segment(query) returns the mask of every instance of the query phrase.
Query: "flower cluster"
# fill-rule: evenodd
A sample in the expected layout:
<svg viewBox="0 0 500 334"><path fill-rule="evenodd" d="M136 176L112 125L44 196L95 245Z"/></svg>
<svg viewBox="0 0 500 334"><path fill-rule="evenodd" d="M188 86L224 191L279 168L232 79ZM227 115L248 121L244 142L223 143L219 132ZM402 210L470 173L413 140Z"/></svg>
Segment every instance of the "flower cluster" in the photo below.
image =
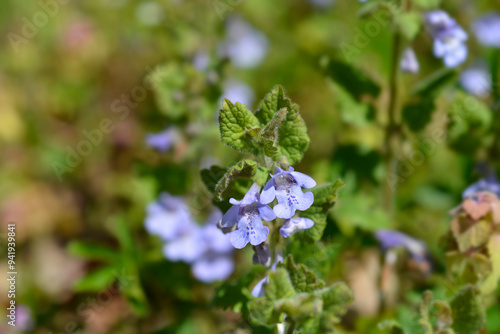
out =
<svg viewBox="0 0 500 334"><path fill-rule="evenodd" d="M466 60L468 51L466 44L464 43L468 38L467 33L458 25L456 21L449 16L446 12L439 10L434 10L426 14L426 23L428 31L434 40L433 49L434 55L439 58L443 58L444 62L447 67L455 67L462 63Z"/></svg>
<svg viewBox="0 0 500 334"><path fill-rule="evenodd" d="M145 228L151 234L161 237L165 243L163 251L166 258L172 261L182 261L192 265L192 273L199 280L207 283L225 279L233 272L234 264L232 257L233 248L227 237L218 229L216 224L222 217L221 211L215 210L211 213L207 223L203 226L198 225L192 218L186 204L182 198L163 193L157 201L150 204L147 209L147 216L145 222Z"/></svg>
<svg viewBox="0 0 500 334"><path fill-rule="evenodd" d="M312 192L304 193L301 188L312 188L317 184L312 178L304 174L297 172L291 167L286 172L276 166L273 174L259 195L260 187L255 183L240 202L231 197L230 202L233 206L227 211L222 220L221 227L225 229L236 226L237 229L230 233L230 241L234 247L240 249L246 246L250 242L253 246L258 245L265 241L269 233L269 228L263 225L263 220L272 222L276 217L286 219L280 230L281 236L288 237L298 231L312 227L315 223L310 219L298 217L292 218L297 210L302 211L306 210L313 204L314 198ZM267 205L276 198L279 203L272 209Z"/></svg>

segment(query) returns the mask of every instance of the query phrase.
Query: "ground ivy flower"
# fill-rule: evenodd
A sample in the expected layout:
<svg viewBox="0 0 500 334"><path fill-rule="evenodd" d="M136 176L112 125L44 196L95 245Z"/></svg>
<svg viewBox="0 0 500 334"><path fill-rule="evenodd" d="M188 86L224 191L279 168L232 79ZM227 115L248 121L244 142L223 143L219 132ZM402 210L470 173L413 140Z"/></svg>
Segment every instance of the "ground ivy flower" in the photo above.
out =
<svg viewBox="0 0 500 334"><path fill-rule="evenodd" d="M495 12L491 12L486 14L475 20L472 26L475 35L478 40L482 45L496 48L500 48L500 15Z"/></svg>
<svg viewBox="0 0 500 334"><path fill-rule="evenodd" d="M240 68L251 68L260 64L263 60L268 52L269 46L268 40L264 34L250 25L249 23L238 17L232 17L227 22L226 30L227 32L227 37L225 42L221 47L221 53L228 56L235 67Z"/></svg>
<svg viewBox="0 0 500 334"><path fill-rule="evenodd" d="M378 230L375 234L376 239L380 242L381 246L384 251L387 251L393 248L400 247L405 248L416 261L421 263L428 262L428 253L427 248L424 242L420 240L415 239L401 232L393 230L385 229L381 229L383 230Z"/></svg>
<svg viewBox="0 0 500 334"><path fill-rule="evenodd" d="M277 198L278 204L273 209L277 217L286 219L290 218L295 214L296 210L303 211L308 209L313 204L314 198L312 192L303 193L301 187L308 189L316 186L316 182L310 177L302 173L295 172L293 168L289 166L289 171L284 171L277 166L274 171L275 173L265 186L260 198L263 204L268 204Z"/></svg>
<svg viewBox="0 0 500 334"><path fill-rule="evenodd" d="M296 218L287 219L281 227L280 229L280 233L283 237L287 238L299 231L311 228L314 224L314 223L315 222L308 218L300 217L294 217Z"/></svg>
<svg viewBox="0 0 500 334"><path fill-rule="evenodd" d="M146 135L145 141L148 146L161 152L165 152L169 150L179 139L179 134L176 128L171 127L167 129L158 133L151 133Z"/></svg>
<svg viewBox="0 0 500 334"><path fill-rule="evenodd" d="M145 221L145 228L150 234L160 236L163 240L168 241L173 240L188 230L192 228L193 223L187 206L182 198L171 195L167 193L161 193L158 200L148 205L147 210L147 215Z"/></svg>
<svg viewBox="0 0 500 334"><path fill-rule="evenodd" d="M465 69L460 75L459 81L461 86L469 93L479 97L487 96L490 92L491 88L492 80L491 76L488 70L483 66L479 65Z"/></svg>
<svg viewBox="0 0 500 334"><path fill-rule="evenodd" d="M487 178L480 179L480 180L466 188L462 195L464 199L471 196L476 193L485 191L493 193L500 199L500 184L497 179L495 173L490 173Z"/></svg>
<svg viewBox="0 0 500 334"><path fill-rule="evenodd" d="M223 99L227 99L233 103L238 102L245 105L250 108L253 102L255 97L253 89L245 83L241 81L232 79L229 79L223 83L223 92L220 98L220 103L221 107Z"/></svg>
<svg viewBox="0 0 500 334"><path fill-rule="evenodd" d="M181 261L190 264L193 275L199 280L203 282L208 283L219 280L223 280L230 276L234 269L234 262L232 257L232 253L234 249L229 241L229 237L217 228L216 223L223 217L219 210L214 210L211 214L207 222L204 226L200 226L194 222L188 225L189 227L182 232L177 238L166 243L163 250L166 258L171 261Z"/></svg>
<svg viewBox="0 0 500 334"><path fill-rule="evenodd" d="M269 228L263 225L262 220L271 221L277 217L271 208L261 202L259 194L260 186L254 183L240 202L231 197L230 202L233 206L227 211L222 220L221 225L224 228L229 228L237 224L237 229L229 234L231 244L236 248L240 249L246 246L248 242L255 246L265 241L269 233Z"/></svg>
<svg viewBox="0 0 500 334"><path fill-rule="evenodd" d="M466 60L468 51L465 42L468 37L466 32L445 12L441 10L435 10L427 13L425 18L428 31L434 40L433 51L435 56L439 58L443 58L444 62L447 67L455 67L462 63Z"/></svg>
<svg viewBox="0 0 500 334"><path fill-rule="evenodd" d="M414 74L419 72L419 64L414 51L412 48L407 48L404 52L400 63L400 67L403 72L412 73Z"/></svg>

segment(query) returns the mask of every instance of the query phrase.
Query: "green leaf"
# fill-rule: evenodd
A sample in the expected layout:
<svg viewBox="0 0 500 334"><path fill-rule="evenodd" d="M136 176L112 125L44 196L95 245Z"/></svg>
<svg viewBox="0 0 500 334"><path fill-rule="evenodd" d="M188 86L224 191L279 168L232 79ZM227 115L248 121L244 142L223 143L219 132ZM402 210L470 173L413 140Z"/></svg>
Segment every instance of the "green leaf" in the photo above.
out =
<svg viewBox="0 0 500 334"><path fill-rule="evenodd" d="M498 286L498 282L500 279L500 234L496 233L490 237L488 242L487 247L490 259L492 269L490 274L485 280L480 287L481 292L484 296L492 293L496 291Z"/></svg>
<svg viewBox="0 0 500 334"><path fill-rule="evenodd" d="M295 265L293 258L290 254L284 261L283 263L279 263L277 267L282 267L287 270L291 281L295 291L300 292L311 292L315 290L322 289L324 286L324 282L318 279L314 273L306 268L305 265L301 264Z"/></svg>
<svg viewBox="0 0 500 334"><path fill-rule="evenodd" d="M223 200L230 191L233 184L236 178L250 178L254 176L256 172L256 168L257 164L255 161L246 159L242 160L228 169L228 170L218 182L215 187L214 192L215 199L220 201Z"/></svg>
<svg viewBox="0 0 500 334"><path fill-rule="evenodd" d="M485 317L485 312L481 303L476 295L476 289L471 285L466 285L455 295L450 303L453 316L453 320L452 329L458 334L477 334L484 327L486 322Z"/></svg>
<svg viewBox="0 0 500 334"><path fill-rule="evenodd" d="M266 168L258 166L255 171L255 173L253 177L253 181L259 185L261 186L265 185L265 184L270 176L270 170Z"/></svg>
<svg viewBox="0 0 500 334"><path fill-rule="evenodd" d="M341 316L345 314L349 306L354 300L354 296L352 290L348 287L346 283L342 282L337 282L331 286L315 293L319 293L323 302L324 312L328 314L330 320L336 323L340 322Z"/></svg>
<svg viewBox="0 0 500 334"><path fill-rule="evenodd" d="M81 241L73 241L68 244L68 251L71 255L85 259L90 260L99 260L109 262L114 262L120 258L120 254L115 250L99 244L83 242Z"/></svg>
<svg viewBox="0 0 500 334"><path fill-rule="evenodd" d="M346 123L351 124L355 126L365 126L369 124L370 109L370 105L358 101L341 86L335 83L332 83L335 94L336 103L339 110L341 114L342 120Z"/></svg>
<svg viewBox="0 0 500 334"><path fill-rule="evenodd" d="M412 41L416 37L420 30L422 25L422 19L420 14L415 12L411 12L407 13L404 13L397 16L395 20L396 26L398 30L407 40Z"/></svg>
<svg viewBox="0 0 500 334"><path fill-rule="evenodd" d="M275 160L279 160L282 156L286 157L288 164L292 165L300 161L303 157L304 153L308 148L310 139L307 133L307 127L299 112L299 106L286 97L283 89L280 85L276 85L265 97L260 103L258 109L255 114L261 125L267 129L277 130L277 139L275 143L277 150L274 157ZM268 155L275 152L272 147L268 147ZM283 115L287 117L282 119ZM278 113L280 115L274 116Z"/></svg>
<svg viewBox="0 0 500 334"><path fill-rule="evenodd" d="M416 132L424 129L431 120L432 114L435 109L435 105L432 98L423 98L411 102L407 104L403 107L402 114L402 118L410 130Z"/></svg>
<svg viewBox="0 0 500 334"><path fill-rule="evenodd" d="M283 108L277 111L271 120L265 127L262 131L261 140L263 143L263 151L266 156L271 157L275 157L277 160L280 156L276 157L278 153L278 147L276 147L277 139L278 141L279 130L288 113L288 108Z"/></svg>
<svg viewBox="0 0 500 334"><path fill-rule="evenodd" d="M400 325L397 321L393 319L388 319L390 320L385 320L378 323L378 328L381 330L386 330L390 332L390 334L403 334L405 333Z"/></svg>
<svg viewBox="0 0 500 334"><path fill-rule="evenodd" d="M272 300L294 297L296 293L294 289L291 281L287 271L283 268L279 268L274 272L269 272L269 282L265 286L266 297Z"/></svg>
<svg viewBox="0 0 500 334"><path fill-rule="evenodd" d="M424 9L431 9L438 8L441 2L441 0L413 0L413 1L415 5Z"/></svg>
<svg viewBox="0 0 500 334"><path fill-rule="evenodd" d="M258 127L259 123L257 119L252 112L248 110L246 106L237 102L234 104L225 98L223 102L223 107L220 111L219 116L219 125L222 142L236 150L248 152L253 152L255 148L251 139L256 127Z"/></svg>
<svg viewBox="0 0 500 334"><path fill-rule="evenodd" d="M86 276L77 282L74 286L74 290L77 292L95 292L104 291L110 287L116 280L117 264L112 265L103 267L96 270Z"/></svg>
<svg viewBox="0 0 500 334"><path fill-rule="evenodd" d="M451 230L461 252L466 252L477 247L481 246L487 242L491 234L491 227L489 222L485 220L482 220L471 225L467 222L465 218L456 217L458 218L453 219L451 225Z"/></svg>
<svg viewBox="0 0 500 334"><path fill-rule="evenodd" d="M255 323L260 325L269 326L280 322L280 312L276 311L275 306L275 302L268 299L256 299L249 302L249 313L251 320Z"/></svg>
<svg viewBox="0 0 500 334"><path fill-rule="evenodd" d="M314 195L314 203L309 209L301 213L301 216L312 219L316 225L311 228L297 234L306 240L311 241L316 241L321 239L324 229L326 226L326 220L328 212L334 205L337 197L337 191L345 185L344 181L338 180L333 184L327 184L316 187L311 191Z"/></svg>
<svg viewBox="0 0 500 334"><path fill-rule="evenodd" d="M433 334L433 328L431 319L431 315L433 304L433 296L432 291L425 291L423 298L419 305L420 318L418 322L423 330L422 333L425 334Z"/></svg>
<svg viewBox="0 0 500 334"><path fill-rule="evenodd" d="M214 165L207 169L202 169L200 173L201 173L201 178L204 183L208 189L211 193L214 193L218 182L221 180L226 173L226 169L223 168L219 166Z"/></svg>
<svg viewBox="0 0 500 334"><path fill-rule="evenodd" d="M333 79L337 83L344 88L344 90L352 95L355 100L360 100L365 94L373 97L377 97L381 90L380 86L377 84L363 72L358 69L340 61L335 60L331 60L327 67L327 75Z"/></svg>
<svg viewBox="0 0 500 334"><path fill-rule="evenodd" d="M455 70L447 68L444 68L437 71L431 75L419 82L415 86L412 90L412 95L418 95L429 98L434 98L439 95L441 89L454 80L457 74Z"/></svg>

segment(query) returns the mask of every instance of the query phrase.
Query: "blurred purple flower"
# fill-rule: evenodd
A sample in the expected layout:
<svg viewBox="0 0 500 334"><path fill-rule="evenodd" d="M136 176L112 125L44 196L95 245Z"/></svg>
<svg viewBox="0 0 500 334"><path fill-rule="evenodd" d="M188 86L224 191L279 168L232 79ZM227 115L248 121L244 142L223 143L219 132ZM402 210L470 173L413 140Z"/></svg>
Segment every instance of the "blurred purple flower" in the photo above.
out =
<svg viewBox="0 0 500 334"><path fill-rule="evenodd" d="M180 236L189 230L194 226L187 206L182 198L171 195L167 193L161 193L158 200L148 205L147 210L147 215L145 221L145 228L150 234L160 236L163 240L168 241L172 240Z"/></svg>
<svg viewBox="0 0 500 334"><path fill-rule="evenodd" d="M419 72L419 64L414 51L412 48L407 48L404 52L402 56L402 58L400 64L401 69L403 72L412 73L414 74Z"/></svg>
<svg viewBox="0 0 500 334"><path fill-rule="evenodd" d="M229 234L231 244L236 248L240 249L246 246L248 242L255 246L265 241L269 233L269 228L263 225L262 220L271 221L277 217L271 208L265 204L261 203L259 194L260 186L254 183L240 202L231 197L230 202L233 206L227 211L222 220L221 225L224 228L229 228L233 226L237 223L237 229Z"/></svg>
<svg viewBox="0 0 500 334"><path fill-rule="evenodd" d="M169 150L178 140L179 136L179 131L175 128L171 127L159 133L151 133L146 135L146 144L150 147L155 149L161 152L165 152Z"/></svg>
<svg viewBox="0 0 500 334"><path fill-rule="evenodd" d="M249 108L251 108L252 104L254 100L254 92L250 86L241 81L239 81L232 79L228 79L224 84L223 92L220 99L220 105L222 105L222 99L227 99L234 103L237 102L243 104Z"/></svg>
<svg viewBox="0 0 500 334"><path fill-rule="evenodd" d="M311 228L314 224L314 223L315 222L308 218L298 217L295 218L287 219L281 227L280 229L280 233L283 237L287 238L299 231Z"/></svg>
<svg viewBox="0 0 500 334"><path fill-rule="evenodd" d="M475 20L472 26L475 35L478 40L482 45L496 48L500 48L500 15L495 12L491 12L486 14Z"/></svg>
<svg viewBox="0 0 500 334"><path fill-rule="evenodd" d="M420 240L415 239L401 232L393 230L384 229L378 230L375 234L375 238L380 242L381 246L384 251L397 247L401 247L405 248L416 261L421 262L427 262L427 258L428 254L427 248L424 242Z"/></svg>
<svg viewBox="0 0 500 334"><path fill-rule="evenodd" d="M500 198L500 184L497 179L496 175L492 171L487 178L480 179L480 180L466 188L462 195L464 199L472 195L477 192L486 191L496 194L497 197Z"/></svg>
<svg viewBox="0 0 500 334"><path fill-rule="evenodd" d="M34 321L30 308L26 306L21 304L22 305L16 306L16 325L15 327L22 331L30 331L34 329Z"/></svg>
<svg viewBox="0 0 500 334"><path fill-rule="evenodd" d="M466 60L468 51L465 42L468 37L466 32L445 12L441 10L435 10L427 13L425 17L428 31L434 40L433 50L436 57L443 58L444 62L447 67L455 67L462 63Z"/></svg>
<svg viewBox="0 0 500 334"><path fill-rule="evenodd" d="M199 51L201 52L196 53L192 61L193 61L193 65L196 69L200 71L204 71L208 68L210 61L210 56L208 53Z"/></svg>
<svg viewBox="0 0 500 334"><path fill-rule="evenodd" d="M491 88L492 80L490 73L486 70L484 66L477 66L475 67L471 67L466 69L461 73L459 81L461 86L469 93L478 97L487 96L490 92Z"/></svg>
<svg viewBox="0 0 500 334"><path fill-rule="evenodd" d="M309 0L310 3L315 7L322 9L328 8L332 6L335 2L335 0Z"/></svg>
<svg viewBox="0 0 500 334"><path fill-rule="evenodd" d="M277 198L279 204L275 205L273 209L277 217L287 219L292 217L297 210L303 211L308 209L313 203L314 197L312 192L303 193L301 186L308 189L316 186L316 182L310 177L302 173L295 172L293 168L289 166L289 171L284 171L278 167L275 167L274 173L275 173L265 186L261 194L261 202L264 204L268 204Z"/></svg>
<svg viewBox="0 0 500 334"><path fill-rule="evenodd" d="M226 28L227 35L226 40L221 46L221 50L222 54L230 58L233 65L238 68L252 68L260 64L267 54L269 46L269 42L264 34L239 17L232 17L227 21Z"/></svg>

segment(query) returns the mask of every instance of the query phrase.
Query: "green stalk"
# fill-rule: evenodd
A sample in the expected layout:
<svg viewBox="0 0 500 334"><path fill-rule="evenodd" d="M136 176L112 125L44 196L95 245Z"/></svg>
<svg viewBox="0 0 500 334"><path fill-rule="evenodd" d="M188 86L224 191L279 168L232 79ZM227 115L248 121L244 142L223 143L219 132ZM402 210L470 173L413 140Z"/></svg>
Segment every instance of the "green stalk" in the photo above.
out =
<svg viewBox="0 0 500 334"><path fill-rule="evenodd" d="M388 125L387 123L385 138L385 145L386 153L385 157L386 171L386 175L397 182L397 165L398 167L397 155L400 137L399 122L398 118L399 112L397 99L398 95L398 87L399 65L402 43L400 34L396 32L394 39L392 54L392 63L390 75L389 90ZM386 179L384 190L384 206L387 212L392 216L394 209L394 204L397 187L397 184L388 183L389 179Z"/></svg>

